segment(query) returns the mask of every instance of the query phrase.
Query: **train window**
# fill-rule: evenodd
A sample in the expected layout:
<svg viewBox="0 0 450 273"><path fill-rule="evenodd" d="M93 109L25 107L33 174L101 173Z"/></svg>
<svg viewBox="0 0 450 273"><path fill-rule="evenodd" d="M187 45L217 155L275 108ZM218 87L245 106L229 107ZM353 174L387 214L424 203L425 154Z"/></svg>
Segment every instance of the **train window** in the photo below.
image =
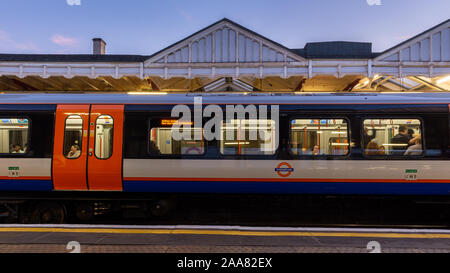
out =
<svg viewBox="0 0 450 273"><path fill-rule="evenodd" d="M365 119L363 125L364 123L363 144L364 154L368 156L384 155L395 156L418 156L423 154L422 138L421 121L417 119Z"/></svg>
<svg viewBox="0 0 450 273"><path fill-rule="evenodd" d="M0 153L5 154L18 154L18 155L27 153L28 146L29 128L29 120L24 118L0 118Z"/></svg>
<svg viewBox="0 0 450 273"><path fill-rule="evenodd" d="M64 137L63 146L63 152L65 157L69 159L74 159L78 158L81 154L82 142L82 134L83 122L82 118L78 115L71 115L66 118L65 125Z"/></svg>
<svg viewBox="0 0 450 273"><path fill-rule="evenodd" d="M188 126L184 126L175 119L153 119L151 122L152 128L150 129L149 144L149 152L154 155L158 154L167 155L203 155L205 151L204 147L203 128L191 128ZM180 125L179 132L186 136L191 136L189 137L185 137L180 140L174 139L172 135L174 132L171 127L176 124ZM202 139L196 141L196 134ZM192 125L191 121L188 125ZM183 131L188 129L188 132Z"/></svg>
<svg viewBox="0 0 450 273"><path fill-rule="evenodd" d="M107 159L112 156L113 148L113 134L114 122L112 117L108 115L100 115L96 120L95 143L95 156L100 159Z"/></svg>
<svg viewBox="0 0 450 273"><path fill-rule="evenodd" d="M277 149L276 138L275 121L263 119L235 119L228 122L222 122L221 127L221 131L220 152L224 155L274 155Z"/></svg>
<svg viewBox="0 0 450 273"><path fill-rule="evenodd" d="M311 155L315 156L320 155L332 155L336 156L348 154L349 150L348 125L346 120L342 119L295 119L291 121L291 150L292 154L300 156L301 155Z"/></svg>

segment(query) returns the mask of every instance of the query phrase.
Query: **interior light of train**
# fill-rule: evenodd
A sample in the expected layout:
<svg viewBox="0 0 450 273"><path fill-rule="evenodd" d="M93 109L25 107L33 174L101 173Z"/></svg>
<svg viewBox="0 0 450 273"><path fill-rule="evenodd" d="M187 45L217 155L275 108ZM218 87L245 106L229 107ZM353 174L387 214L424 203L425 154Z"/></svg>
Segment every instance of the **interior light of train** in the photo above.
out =
<svg viewBox="0 0 450 273"><path fill-rule="evenodd" d="M241 125L243 126L221 126L222 131L223 130L227 130L238 129L240 128L242 130L270 130L274 129L274 127L256 126L248 127L250 126Z"/></svg>
<svg viewBox="0 0 450 273"><path fill-rule="evenodd" d="M90 114L88 113L76 113L64 112L64 115L70 116L73 115L86 115L86 116ZM97 114L97 113L91 113L93 114ZM98 115L100 115L100 113L98 113Z"/></svg>
<svg viewBox="0 0 450 273"><path fill-rule="evenodd" d="M306 130L304 129L314 131L318 129L318 127L303 127L297 126L295 127L291 127L292 131L293 130L297 131ZM329 129L338 129L336 128L322 128L326 130ZM320 132L320 133L324 131L318 131L316 132Z"/></svg>
<svg viewBox="0 0 450 273"><path fill-rule="evenodd" d="M248 145L251 143L249 142L227 142L223 144L227 145Z"/></svg>
<svg viewBox="0 0 450 273"><path fill-rule="evenodd" d="M348 143L332 143L333 146L347 146L350 144Z"/></svg>
<svg viewBox="0 0 450 273"><path fill-rule="evenodd" d="M408 144L392 144L391 144L386 143L381 145L385 146L408 146Z"/></svg>

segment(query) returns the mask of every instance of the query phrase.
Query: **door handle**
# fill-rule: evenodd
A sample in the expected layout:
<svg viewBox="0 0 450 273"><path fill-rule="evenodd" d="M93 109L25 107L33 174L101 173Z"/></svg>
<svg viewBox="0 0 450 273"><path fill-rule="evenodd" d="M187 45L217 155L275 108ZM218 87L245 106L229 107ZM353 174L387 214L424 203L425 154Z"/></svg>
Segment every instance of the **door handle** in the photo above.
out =
<svg viewBox="0 0 450 273"><path fill-rule="evenodd" d="M89 152L89 156L92 156L92 152Z"/></svg>

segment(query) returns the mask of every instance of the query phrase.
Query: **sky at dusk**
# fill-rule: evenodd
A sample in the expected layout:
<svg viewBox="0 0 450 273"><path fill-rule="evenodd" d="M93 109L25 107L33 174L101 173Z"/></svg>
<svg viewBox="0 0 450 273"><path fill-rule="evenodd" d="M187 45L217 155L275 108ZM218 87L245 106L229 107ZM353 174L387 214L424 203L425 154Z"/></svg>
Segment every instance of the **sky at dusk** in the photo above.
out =
<svg viewBox="0 0 450 273"><path fill-rule="evenodd" d="M150 55L225 17L289 48L303 48L307 42L332 41L346 41L373 42L373 52L381 52L450 18L450 0L270 0L229 0L225 1L213 0L125 0L0 0L0 53L41 53L88 54L92 53L92 38L101 37L107 42L107 54L127 54Z"/></svg>

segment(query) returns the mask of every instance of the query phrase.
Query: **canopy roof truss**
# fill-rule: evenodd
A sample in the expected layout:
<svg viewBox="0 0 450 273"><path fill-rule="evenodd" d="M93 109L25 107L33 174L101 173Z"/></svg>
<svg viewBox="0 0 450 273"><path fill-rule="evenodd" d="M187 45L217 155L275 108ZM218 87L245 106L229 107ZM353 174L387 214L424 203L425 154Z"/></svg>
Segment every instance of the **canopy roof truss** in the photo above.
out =
<svg viewBox="0 0 450 273"><path fill-rule="evenodd" d="M224 90L281 91L293 92L310 91L422 91L426 90L441 91L450 91L450 19L404 42L373 57L363 58L323 58L303 56L296 50L290 49L227 19L223 19L176 43L150 56L123 57L111 55L106 55L91 59L88 55L69 58L35 58L31 55L24 56L8 55L4 58L0 55L0 90L81 91L138 91L143 90L166 91L179 91L214 90L213 86Z"/></svg>

